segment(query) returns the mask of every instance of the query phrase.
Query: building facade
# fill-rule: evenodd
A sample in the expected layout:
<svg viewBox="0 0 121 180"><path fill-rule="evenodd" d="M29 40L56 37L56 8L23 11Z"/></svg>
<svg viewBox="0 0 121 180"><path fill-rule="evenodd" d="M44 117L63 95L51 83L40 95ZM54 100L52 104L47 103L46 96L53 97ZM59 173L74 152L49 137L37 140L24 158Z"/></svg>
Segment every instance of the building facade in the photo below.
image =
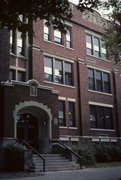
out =
<svg viewBox="0 0 121 180"><path fill-rule="evenodd" d="M34 36L29 39L27 35L21 36L21 32L15 31L10 33L6 30L1 31L0 36L0 79L1 83L0 88L0 110L1 114L0 125L0 132L1 144L5 143L9 140L17 139L21 140L24 139L37 148L41 149L47 147L47 143L55 139L59 139L63 141L69 141L76 142L80 141L103 142L117 142L121 136L121 94L120 90L121 78L121 69L120 64L116 64L108 58L106 50L103 44L102 36L104 29L108 26L107 21L100 16L97 12L90 12L80 13L72 3L73 13L74 15L71 21L66 22L67 28L67 33L64 34L57 30L54 30L52 26L47 27L45 20L34 22L33 24Z"/></svg>

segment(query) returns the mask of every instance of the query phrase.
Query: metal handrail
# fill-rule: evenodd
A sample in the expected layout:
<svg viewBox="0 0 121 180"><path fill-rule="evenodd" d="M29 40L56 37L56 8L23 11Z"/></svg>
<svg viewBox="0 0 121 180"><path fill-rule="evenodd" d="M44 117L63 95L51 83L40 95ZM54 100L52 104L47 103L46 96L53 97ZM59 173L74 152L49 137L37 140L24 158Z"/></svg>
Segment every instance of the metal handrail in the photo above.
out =
<svg viewBox="0 0 121 180"><path fill-rule="evenodd" d="M71 148L64 144L60 141L58 140L57 142L63 146L65 148L73 154L80 159L81 165L80 164L82 170L82 160L86 161L85 160L82 156L79 155L71 149Z"/></svg>
<svg viewBox="0 0 121 180"><path fill-rule="evenodd" d="M27 142L24 140L21 141L28 147L36 154L43 160L43 172L45 172L45 158L35 149Z"/></svg>

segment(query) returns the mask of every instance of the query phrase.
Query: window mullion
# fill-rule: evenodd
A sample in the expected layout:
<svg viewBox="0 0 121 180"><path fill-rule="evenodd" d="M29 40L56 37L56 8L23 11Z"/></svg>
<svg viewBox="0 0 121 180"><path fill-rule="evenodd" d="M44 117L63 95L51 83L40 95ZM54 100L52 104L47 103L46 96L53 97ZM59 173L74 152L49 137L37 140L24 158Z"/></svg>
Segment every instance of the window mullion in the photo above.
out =
<svg viewBox="0 0 121 180"><path fill-rule="evenodd" d="M55 58L52 58L52 79L53 77L52 81L55 82Z"/></svg>

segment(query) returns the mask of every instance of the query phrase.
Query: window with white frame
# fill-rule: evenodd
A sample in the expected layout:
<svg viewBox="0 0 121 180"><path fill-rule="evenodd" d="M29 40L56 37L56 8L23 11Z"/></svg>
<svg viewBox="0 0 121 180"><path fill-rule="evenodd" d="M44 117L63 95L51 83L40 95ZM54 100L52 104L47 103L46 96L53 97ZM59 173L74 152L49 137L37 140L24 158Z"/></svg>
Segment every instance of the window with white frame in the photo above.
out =
<svg viewBox="0 0 121 180"><path fill-rule="evenodd" d="M44 20L44 40L49 41L50 41L50 27L48 25L47 27L46 20Z"/></svg>
<svg viewBox="0 0 121 180"><path fill-rule="evenodd" d="M75 127L75 103L73 102L69 102L69 127Z"/></svg>
<svg viewBox="0 0 121 180"><path fill-rule="evenodd" d="M67 28L66 37L66 47L68 48L72 48L72 40L71 33L72 35L71 29L72 28L68 26Z"/></svg>
<svg viewBox="0 0 121 180"><path fill-rule="evenodd" d="M54 32L54 42L58 44L62 44L62 32L57 29L55 29Z"/></svg>
<svg viewBox="0 0 121 180"><path fill-rule="evenodd" d="M72 63L64 61L60 59L47 56L45 56L44 59L44 79L47 81L55 82L56 83L63 84L71 86L73 85L73 80L72 67Z"/></svg>
<svg viewBox="0 0 121 180"><path fill-rule="evenodd" d="M66 126L66 122L65 113L65 101L60 100L59 103L59 126Z"/></svg>
<svg viewBox="0 0 121 180"><path fill-rule="evenodd" d="M86 46L87 54L89 55L93 55L97 57L104 58L102 59L107 59L107 54L106 49L104 45L104 41L100 38L89 34L86 34Z"/></svg>

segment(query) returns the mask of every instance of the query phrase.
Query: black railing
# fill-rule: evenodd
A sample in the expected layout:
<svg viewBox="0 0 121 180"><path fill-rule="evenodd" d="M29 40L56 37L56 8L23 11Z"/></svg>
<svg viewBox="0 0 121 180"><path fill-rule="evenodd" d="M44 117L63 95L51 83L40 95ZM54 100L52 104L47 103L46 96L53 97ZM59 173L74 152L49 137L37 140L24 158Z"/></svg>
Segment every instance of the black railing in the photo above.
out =
<svg viewBox="0 0 121 180"><path fill-rule="evenodd" d="M58 143L66 149L71 153L77 157L80 161L80 166L82 170L82 160L86 161L85 160L83 157L79 155L71 149L71 148L60 141L56 141L56 143ZM72 159L73 158L69 159L72 160Z"/></svg>
<svg viewBox="0 0 121 180"><path fill-rule="evenodd" d="M27 146L29 148L42 159L43 163L43 172L45 172L45 158L34 148L27 142L24 140L22 140L21 142ZM20 142L20 141L19 141L19 142Z"/></svg>

